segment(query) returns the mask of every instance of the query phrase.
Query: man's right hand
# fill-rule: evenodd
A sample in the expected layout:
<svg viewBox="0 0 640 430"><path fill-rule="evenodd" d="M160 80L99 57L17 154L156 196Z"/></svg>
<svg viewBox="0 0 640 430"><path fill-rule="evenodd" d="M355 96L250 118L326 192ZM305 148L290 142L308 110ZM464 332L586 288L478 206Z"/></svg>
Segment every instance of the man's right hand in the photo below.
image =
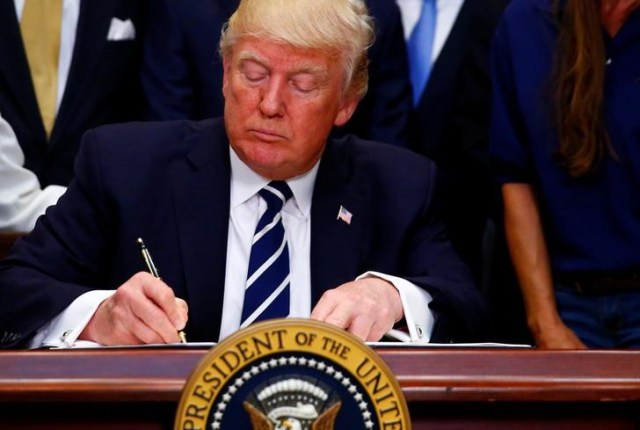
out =
<svg viewBox="0 0 640 430"><path fill-rule="evenodd" d="M122 345L179 342L178 331L184 328L188 319L188 307L185 301L175 297L173 290L161 280L145 272L139 272L118 288L113 295L102 303L80 335L79 339L92 341L104 345Z"/></svg>

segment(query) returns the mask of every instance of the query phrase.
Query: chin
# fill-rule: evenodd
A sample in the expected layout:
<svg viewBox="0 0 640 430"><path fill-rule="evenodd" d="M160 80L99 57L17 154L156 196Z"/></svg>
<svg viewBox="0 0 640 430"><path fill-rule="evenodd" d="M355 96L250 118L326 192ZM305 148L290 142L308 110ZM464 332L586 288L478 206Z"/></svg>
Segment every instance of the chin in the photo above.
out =
<svg viewBox="0 0 640 430"><path fill-rule="evenodd" d="M244 144L234 149L242 161L255 172L264 177L271 180L281 180L288 179L296 175L296 166L290 162L291 158L287 158L287 150L280 145L272 143L257 142L253 141L249 143L245 141Z"/></svg>
<svg viewBox="0 0 640 430"><path fill-rule="evenodd" d="M262 157L250 157L243 161L254 171L264 177L268 179L283 179L282 177L286 168L284 168L282 163L277 161L273 159Z"/></svg>

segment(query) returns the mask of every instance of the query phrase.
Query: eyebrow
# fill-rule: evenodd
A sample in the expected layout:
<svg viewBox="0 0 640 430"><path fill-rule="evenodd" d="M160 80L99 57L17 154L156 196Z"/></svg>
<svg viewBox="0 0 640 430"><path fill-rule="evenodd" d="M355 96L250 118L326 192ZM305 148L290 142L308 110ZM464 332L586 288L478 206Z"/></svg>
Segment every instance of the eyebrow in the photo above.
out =
<svg viewBox="0 0 640 430"><path fill-rule="evenodd" d="M241 51L238 55L238 62L252 61L257 62L261 64L265 64L266 63L266 59L265 59L259 55L251 51L249 51L243 50L245 51Z"/></svg>
<svg viewBox="0 0 640 430"><path fill-rule="evenodd" d="M314 64L302 64L295 68L288 76L293 76L299 74L309 74L316 75L321 82L327 81L329 77L327 69L325 67ZM253 61L269 69L267 65L268 62L265 58L254 52L245 50L238 53L238 62L241 63L248 61Z"/></svg>

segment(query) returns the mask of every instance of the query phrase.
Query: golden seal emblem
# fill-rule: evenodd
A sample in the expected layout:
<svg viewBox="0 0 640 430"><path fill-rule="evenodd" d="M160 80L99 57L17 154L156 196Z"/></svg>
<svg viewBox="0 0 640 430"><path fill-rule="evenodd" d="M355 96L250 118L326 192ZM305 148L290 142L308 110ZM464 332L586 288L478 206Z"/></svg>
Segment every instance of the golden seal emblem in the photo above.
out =
<svg viewBox="0 0 640 430"><path fill-rule="evenodd" d="M186 382L176 415L174 428L182 430L236 430L243 429L266 430L288 430L371 429L390 430L411 429L407 405L399 385L386 364L372 349L348 332L326 323L300 319L279 319L256 324L237 332L214 347L205 355Z"/></svg>

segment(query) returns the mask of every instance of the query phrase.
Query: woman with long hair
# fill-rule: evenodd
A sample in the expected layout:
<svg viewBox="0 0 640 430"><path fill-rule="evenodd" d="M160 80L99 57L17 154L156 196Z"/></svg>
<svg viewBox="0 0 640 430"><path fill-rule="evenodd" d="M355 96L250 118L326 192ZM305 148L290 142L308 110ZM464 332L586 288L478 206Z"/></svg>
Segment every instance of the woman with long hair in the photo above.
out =
<svg viewBox="0 0 640 430"><path fill-rule="evenodd" d="M494 86L491 153L497 179L501 185L504 204L505 232L527 312L527 323L539 348L640 347L640 0L514 0L504 16L495 38L492 59Z"/></svg>

